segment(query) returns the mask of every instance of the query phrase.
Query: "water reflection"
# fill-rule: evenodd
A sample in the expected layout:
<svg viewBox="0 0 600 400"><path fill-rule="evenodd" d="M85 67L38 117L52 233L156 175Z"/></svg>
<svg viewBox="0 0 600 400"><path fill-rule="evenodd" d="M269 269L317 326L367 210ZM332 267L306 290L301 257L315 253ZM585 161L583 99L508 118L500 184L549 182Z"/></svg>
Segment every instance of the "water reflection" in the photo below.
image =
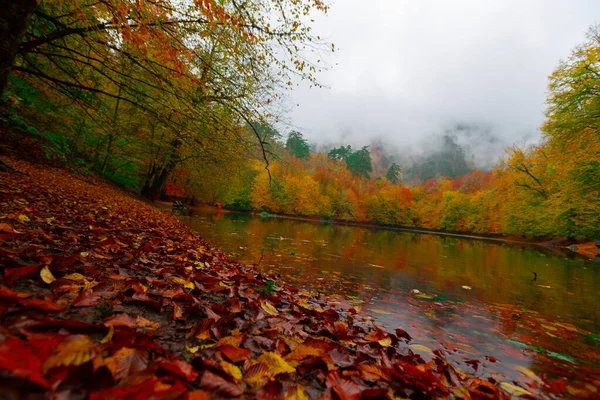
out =
<svg viewBox="0 0 600 400"><path fill-rule="evenodd" d="M548 359L574 361L579 365L600 366L598 339L587 339L586 335L600 332L600 307L598 300L600 273L598 266L590 262L545 254L536 249L476 240L368 228L321 224L280 218L269 218L210 210L183 219L201 235L239 260L263 270L282 275L299 286L329 294L343 295L368 311L380 323L391 329L400 328L419 338L420 344L432 348L444 348L448 356L471 373L497 374L514 379L524 376L513 367L520 366L551 374ZM570 364L563 368L578 369Z"/></svg>

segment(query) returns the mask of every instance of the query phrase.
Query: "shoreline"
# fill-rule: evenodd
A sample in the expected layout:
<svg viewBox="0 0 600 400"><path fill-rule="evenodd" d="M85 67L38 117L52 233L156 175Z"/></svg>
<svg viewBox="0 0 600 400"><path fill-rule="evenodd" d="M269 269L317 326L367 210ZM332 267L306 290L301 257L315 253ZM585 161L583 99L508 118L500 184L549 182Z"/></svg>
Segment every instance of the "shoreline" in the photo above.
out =
<svg viewBox="0 0 600 400"><path fill-rule="evenodd" d="M326 224L374 229L382 229L401 232L423 234L427 234L473 240L477 240L508 244L514 246L526 245L557 255L576 257L595 262L595 258L600 258L600 248L596 247L593 240L570 240L566 238L545 238L541 239L530 237L509 236L491 233L476 233L457 231L445 231L401 225L393 225L335 219L329 219L325 220L321 217L316 216L312 217L283 214L269 214L265 217L256 211L246 211L224 208L218 209L214 204L200 203L187 209L192 210L205 208L220 212L225 212L265 218L278 218L322 224ZM162 205L158 208L162 210L170 209L171 203L163 201L158 201L154 203ZM578 251L574 251L570 246L577 246ZM551 243L556 241L558 244Z"/></svg>

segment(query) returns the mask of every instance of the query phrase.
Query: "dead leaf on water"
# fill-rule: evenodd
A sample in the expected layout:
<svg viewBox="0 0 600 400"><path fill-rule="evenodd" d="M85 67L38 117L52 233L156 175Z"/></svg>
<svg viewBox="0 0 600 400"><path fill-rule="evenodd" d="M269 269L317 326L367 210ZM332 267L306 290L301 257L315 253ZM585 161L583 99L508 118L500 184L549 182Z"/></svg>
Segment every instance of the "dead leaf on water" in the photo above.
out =
<svg viewBox="0 0 600 400"><path fill-rule="evenodd" d="M433 352L431 349L426 346L419 344L412 344L408 346L411 348L411 349L419 352L433 354Z"/></svg>
<svg viewBox="0 0 600 400"><path fill-rule="evenodd" d="M512 396L519 396L532 395L532 393L525 389L507 382L500 382L500 387L506 391Z"/></svg>

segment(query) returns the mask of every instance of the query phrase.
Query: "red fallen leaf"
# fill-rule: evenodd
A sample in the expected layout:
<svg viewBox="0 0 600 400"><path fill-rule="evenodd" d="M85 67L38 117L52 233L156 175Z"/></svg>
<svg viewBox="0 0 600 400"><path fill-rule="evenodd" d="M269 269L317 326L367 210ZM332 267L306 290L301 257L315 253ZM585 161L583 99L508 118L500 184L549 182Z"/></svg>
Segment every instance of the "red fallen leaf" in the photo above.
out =
<svg viewBox="0 0 600 400"><path fill-rule="evenodd" d="M35 294L31 293L19 293L15 292L4 286L0 286L0 298L11 300L15 300L20 301L20 299L31 297Z"/></svg>
<svg viewBox="0 0 600 400"><path fill-rule="evenodd" d="M412 340L412 337L405 331L399 328L397 328L395 332L396 332L396 335L398 338L402 338L406 340L407 342Z"/></svg>
<svg viewBox="0 0 600 400"><path fill-rule="evenodd" d="M170 361L164 361L160 363L160 368L167 370L169 374L183 379L189 382L193 382L197 378L198 374L192 367L189 363L179 360L174 360Z"/></svg>
<svg viewBox="0 0 600 400"><path fill-rule="evenodd" d="M12 225L5 223L0 223L0 232L11 233L15 233L15 231Z"/></svg>
<svg viewBox="0 0 600 400"><path fill-rule="evenodd" d="M552 393L558 394L562 394L563 393L567 390L568 385L568 381L569 380L560 378L558 379L554 379L546 383L546 385Z"/></svg>
<svg viewBox="0 0 600 400"><path fill-rule="evenodd" d="M469 365L476 371L478 370L479 365L481 362L481 361L476 359L472 359L470 360L466 360L465 363Z"/></svg>
<svg viewBox="0 0 600 400"><path fill-rule="evenodd" d="M379 365L371 364L362 364L355 367L361 371L362 378L367 381L375 381L384 380L390 383L391 379L391 374L389 369L385 367Z"/></svg>
<svg viewBox="0 0 600 400"><path fill-rule="evenodd" d="M329 354L334 364L339 367L343 368L351 366L354 364L354 358L349 354L346 352L338 350L340 349L335 349L331 351L330 350Z"/></svg>
<svg viewBox="0 0 600 400"><path fill-rule="evenodd" d="M34 298L32 299L24 299L19 301L20 304L28 308L34 308L38 309L42 311L51 312L58 312L63 311L64 307L49 300L45 299L40 299Z"/></svg>
<svg viewBox="0 0 600 400"><path fill-rule="evenodd" d="M354 382L354 381L340 377L339 372L337 371L333 371L328 374L326 382L326 386L338 395L341 400L356 400L360 399L361 393L367 389L368 387Z"/></svg>
<svg viewBox="0 0 600 400"><path fill-rule="evenodd" d="M342 321L335 321L333 333L339 339L343 340L347 338L348 336L348 324Z"/></svg>
<svg viewBox="0 0 600 400"><path fill-rule="evenodd" d="M247 349L238 348L228 345L219 347L219 351L232 362L234 363L247 360L251 357L252 353L251 351Z"/></svg>
<svg viewBox="0 0 600 400"><path fill-rule="evenodd" d="M138 381L131 385L120 386L104 390L90 394L90 400L121 399L135 400L156 399L179 399L188 392L187 388L179 381L172 382L169 378L159 379L155 377L150 377L139 384Z"/></svg>
<svg viewBox="0 0 600 400"><path fill-rule="evenodd" d="M485 358L489 361L493 363L494 363L498 361L496 357L490 355L486 355Z"/></svg>
<svg viewBox="0 0 600 400"><path fill-rule="evenodd" d="M105 359L105 364L112 374L114 379L117 381L126 377L130 374L144 370L148 367L149 359L149 353L147 349L127 348L125 347L120 349L112 356Z"/></svg>
<svg viewBox="0 0 600 400"><path fill-rule="evenodd" d="M38 357L37 353L32 348L27 346L26 343L18 339L9 339L0 343L0 369L15 376L26 379L33 383L46 389L50 389L50 384L42 374L42 369L43 363Z"/></svg>
<svg viewBox="0 0 600 400"><path fill-rule="evenodd" d="M178 319L183 320L183 312L181 307L175 302L173 302L173 308L174 306L173 315L173 319Z"/></svg>
<svg viewBox="0 0 600 400"><path fill-rule="evenodd" d="M131 298L134 300L142 302L148 305L157 310L161 310L161 305L155 300L150 297L146 294L140 293L135 293Z"/></svg>
<svg viewBox="0 0 600 400"><path fill-rule="evenodd" d="M132 328L137 328L137 321L127 314L123 313L109 318L104 321L104 325L109 327L112 326L126 326Z"/></svg>
<svg viewBox="0 0 600 400"><path fill-rule="evenodd" d="M26 266L15 268L5 269L5 277L7 284L11 285L18 279L25 276L35 275L41 268L40 263L35 265Z"/></svg>
<svg viewBox="0 0 600 400"><path fill-rule="evenodd" d="M485 399L485 398L494 399L499 397L498 393L498 389L495 385L490 382L477 378L473 378L469 384L468 390L473 397Z"/></svg>
<svg viewBox="0 0 600 400"><path fill-rule="evenodd" d="M78 307L88 307L97 305L102 299L101 294L93 291L93 289L88 289L81 292L78 296L73 302L73 306Z"/></svg>
<svg viewBox="0 0 600 400"><path fill-rule="evenodd" d="M187 400L210 400L211 398L208 393L202 390L194 390L196 391L189 392L187 395Z"/></svg>
<svg viewBox="0 0 600 400"><path fill-rule="evenodd" d="M200 388L207 390L216 392L223 395L231 397L237 397L242 395L244 391L240 387L233 383L228 381L221 377L209 371L205 371L202 376L200 384Z"/></svg>

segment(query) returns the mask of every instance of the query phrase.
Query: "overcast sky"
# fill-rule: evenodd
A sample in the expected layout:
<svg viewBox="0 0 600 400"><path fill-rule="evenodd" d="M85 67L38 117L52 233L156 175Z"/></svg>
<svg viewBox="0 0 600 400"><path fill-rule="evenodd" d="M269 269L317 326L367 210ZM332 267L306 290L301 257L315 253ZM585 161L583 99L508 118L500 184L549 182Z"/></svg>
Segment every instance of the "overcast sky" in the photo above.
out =
<svg viewBox="0 0 600 400"><path fill-rule="evenodd" d="M585 41L585 33L591 25L600 22L600 0L471 0L336 0L328 16L317 21L317 32L335 43L337 50L331 61L338 65L320 76L327 89L312 89L302 86L293 92L294 107L290 117L292 122L312 142L336 141L343 137L345 141L359 145L374 137L382 137L402 146L420 143L422 139L455 123L477 124L491 127L495 134L508 144L522 142L522 137L539 138L537 131L543 120L548 77L561 59L567 58L574 46Z"/></svg>

